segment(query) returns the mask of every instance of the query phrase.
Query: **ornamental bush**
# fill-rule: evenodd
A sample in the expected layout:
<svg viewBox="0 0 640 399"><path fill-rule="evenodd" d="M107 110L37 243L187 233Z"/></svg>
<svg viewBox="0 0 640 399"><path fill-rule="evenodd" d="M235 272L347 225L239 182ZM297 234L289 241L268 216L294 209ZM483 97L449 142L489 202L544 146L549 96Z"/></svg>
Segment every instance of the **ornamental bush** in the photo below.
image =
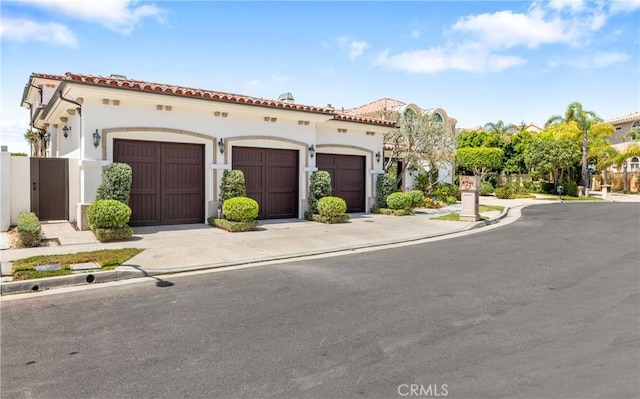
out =
<svg viewBox="0 0 640 399"><path fill-rule="evenodd" d="M487 196L493 193L494 191L494 187L491 183L487 181L483 181L482 183L481 181L481 185L480 189L479 194L483 196Z"/></svg>
<svg viewBox="0 0 640 399"><path fill-rule="evenodd" d="M228 221L242 222L252 220L258 218L259 206L257 202L251 198L245 197L233 197L224 201L222 208L222 212Z"/></svg>
<svg viewBox="0 0 640 399"><path fill-rule="evenodd" d="M329 172L325 171L315 171L311 174L310 181L309 194L308 203L309 207L308 211L312 214L318 213L317 207L319 199L331 196L331 178Z"/></svg>
<svg viewBox="0 0 640 399"><path fill-rule="evenodd" d="M317 206L318 212L320 216L328 218L332 218L336 216L345 214L347 209L346 202L341 198L328 196L330 197L324 197L319 200Z"/></svg>
<svg viewBox="0 0 640 399"><path fill-rule="evenodd" d="M494 193L496 197L496 198L503 199L512 199L514 194L512 188L507 185L505 186L496 187Z"/></svg>
<svg viewBox="0 0 640 399"><path fill-rule="evenodd" d="M424 204L424 192L420 190L411 190L406 193L406 194L410 199L412 208L418 207L422 207Z"/></svg>
<svg viewBox="0 0 640 399"><path fill-rule="evenodd" d="M97 228L93 230L96 237L100 242L109 242L125 240L133 235L133 229L126 225L120 227L104 229L100 228Z"/></svg>
<svg viewBox="0 0 640 399"><path fill-rule="evenodd" d="M388 196L396 191L396 178L388 173L378 175L376 182L376 204L378 208L384 208L388 206L386 200Z"/></svg>
<svg viewBox="0 0 640 399"><path fill-rule="evenodd" d="M389 195L386 200L388 208L396 210L406 210L412 208L412 199L407 193L397 192Z"/></svg>
<svg viewBox="0 0 640 399"><path fill-rule="evenodd" d="M461 200L461 194L458 186L447 183L440 183L433 189L432 194L433 197L442 202L450 203L452 197L454 204L456 200Z"/></svg>
<svg viewBox="0 0 640 399"><path fill-rule="evenodd" d="M129 204L130 193L132 182L132 169L128 164L122 163L113 163L108 165L103 169L102 176L102 182L97 189L96 196L96 200L116 200L125 204Z"/></svg>
<svg viewBox="0 0 640 399"><path fill-rule="evenodd" d="M18 236L21 246L26 247L35 247L40 246L40 241L41 225L37 216L32 212L23 212L19 214L17 228Z"/></svg>
<svg viewBox="0 0 640 399"><path fill-rule="evenodd" d="M240 170L225 170L222 179L220 187L220 192L219 199L222 204L227 200L231 198L238 197L246 197L246 187L244 173Z"/></svg>
<svg viewBox="0 0 640 399"><path fill-rule="evenodd" d="M131 216L131 210L128 205L116 200L108 199L104 200L99 200L90 205L87 209L87 219L92 230L99 229L103 229L118 228L126 226Z"/></svg>

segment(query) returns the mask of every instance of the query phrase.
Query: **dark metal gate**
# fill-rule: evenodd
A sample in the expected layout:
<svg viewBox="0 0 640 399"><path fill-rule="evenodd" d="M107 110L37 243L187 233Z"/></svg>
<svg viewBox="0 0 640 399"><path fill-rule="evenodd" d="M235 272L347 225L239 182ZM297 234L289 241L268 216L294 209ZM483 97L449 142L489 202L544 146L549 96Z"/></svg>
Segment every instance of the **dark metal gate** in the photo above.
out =
<svg viewBox="0 0 640 399"><path fill-rule="evenodd" d="M31 211L35 213L40 220L68 220L69 216L68 212L69 208L69 178L68 159L64 158L30 158L31 196L30 195L31 207Z"/></svg>

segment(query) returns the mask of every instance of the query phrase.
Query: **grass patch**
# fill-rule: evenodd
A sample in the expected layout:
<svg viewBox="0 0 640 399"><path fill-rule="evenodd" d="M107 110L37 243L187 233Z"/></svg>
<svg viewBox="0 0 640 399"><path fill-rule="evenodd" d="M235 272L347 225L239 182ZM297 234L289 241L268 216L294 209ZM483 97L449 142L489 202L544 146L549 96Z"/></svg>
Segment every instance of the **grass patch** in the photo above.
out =
<svg viewBox="0 0 640 399"><path fill-rule="evenodd" d="M120 265L133 257L143 251L143 249L133 248L123 248L121 249L113 249L74 253L72 254L46 255L40 255L12 261L13 269L13 280L23 280L72 274L69 264L93 262L97 264L104 270L110 270ZM59 264L62 270L50 271L36 271L34 266L44 265L47 264Z"/></svg>
<svg viewBox="0 0 640 399"><path fill-rule="evenodd" d="M564 196L563 194L562 199L564 201L605 201L600 197L596 197L588 196L578 197ZM558 195L545 194L543 195L537 196L536 199L543 200L560 200L560 196Z"/></svg>
<svg viewBox="0 0 640 399"><path fill-rule="evenodd" d="M502 212L503 211L505 207L504 206L496 205L481 205L483 204L479 205L479 212L483 212L498 211Z"/></svg>
<svg viewBox="0 0 640 399"><path fill-rule="evenodd" d="M398 216L406 216L414 214L413 210L409 209L400 209L396 210L388 208L375 208L371 210L371 212L377 214L391 215Z"/></svg>
<svg viewBox="0 0 640 399"><path fill-rule="evenodd" d="M434 220L457 221L460 221L460 214L458 213L447 213L449 214L447 214L436 217L430 219ZM489 220L489 218L485 216L481 216L479 220Z"/></svg>

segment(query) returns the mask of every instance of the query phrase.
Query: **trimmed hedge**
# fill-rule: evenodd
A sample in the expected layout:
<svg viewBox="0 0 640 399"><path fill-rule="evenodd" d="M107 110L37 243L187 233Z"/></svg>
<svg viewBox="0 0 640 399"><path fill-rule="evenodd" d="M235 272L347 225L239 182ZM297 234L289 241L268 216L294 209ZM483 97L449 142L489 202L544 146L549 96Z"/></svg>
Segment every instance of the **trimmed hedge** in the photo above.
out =
<svg viewBox="0 0 640 399"><path fill-rule="evenodd" d="M310 214L314 214L318 213L317 207L318 201L322 198L331 196L331 178L329 172L325 171L314 171L310 177L310 182L308 203L309 207L308 211Z"/></svg>
<svg viewBox="0 0 640 399"><path fill-rule="evenodd" d="M92 229L97 239L101 242L105 242L120 241L125 240L129 238L133 235L133 230L131 227L124 225L126 226L105 229L101 228Z"/></svg>
<svg viewBox="0 0 640 399"><path fill-rule="evenodd" d="M40 246L40 241L41 225L37 216L32 212L23 212L19 214L17 228L18 236L21 246L26 247L36 247Z"/></svg>
<svg viewBox="0 0 640 399"><path fill-rule="evenodd" d="M212 218L207 219L210 225L231 232L240 232L257 230L259 223L257 220L250 220L238 222L224 219L216 218Z"/></svg>
<svg viewBox="0 0 640 399"><path fill-rule="evenodd" d="M89 224L92 229L96 229L117 228L125 226L129 221L131 214L131 209L125 204L119 201L110 199L99 200L90 205L87 209L87 216Z"/></svg>
<svg viewBox="0 0 640 399"><path fill-rule="evenodd" d="M324 216L317 214L312 215L312 220L318 222L330 224L336 224L343 223L347 222L351 218L350 214L345 213L345 214L338 215L331 217Z"/></svg>
<svg viewBox="0 0 640 399"><path fill-rule="evenodd" d="M386 200L388 196L396 191L396 178L388 173L378 175L376 182L376 204L378 208L384 208L388 206Z"/></svg>
<svg viewBox="0 0 640 399"><path fill-rule="evenodd" d="M241 170L225 170L221 181L219 198L220 202L224 203L227 199L238 197L246 197L246 186L244 174Z"/></svg>
<svg viewBox="0 0 640 399"><path fill-rule="evenodd" d="M412 208L412 199L407 193L397 192L389 195L386 200L388 208L396 210L406 210Z"/></svg>
<svg viewBox="0 0 640 399"><path fill-rule="evenodd" d="M97 189L96 196L96 200L104 200L108 199L120 201L125 204L129 204L130 193L132 182L132 169L128 164L122 163L113 163L108 165L103 169L102 176L102 182Z"/></svg>
<svg viewBox="0 0 640 399"><path fill-rule="evenodd" d="M513 190L509 185L505 186L496 187L494 193L496 198L503 199L512 199L514 195Z"/></svg>
<svg viewBox="0 0 640 399"><path fill-rule="evenodd" d="M328 217L333 217L344 214L346 213L347 207L346 203L343 198L335 197L322 197L318 202L317 208L319 216Z"/></svg>
<svg viewBox="0 0 640 399"><path fill-rule="evenodd" d="M224 201L222 208L222 212L226 219L230 221L241 222L249 221L257 218L259 211L259 204L253 199L246 197L233 197Z"/></svg>
<svg viewBox="0 0 640 399"><path fill-rule="evenodd" d="M406 194L410 199L412 208L418 207L422 207L424 204L424 192L421 190L411 190L406 193Z"/></svg>

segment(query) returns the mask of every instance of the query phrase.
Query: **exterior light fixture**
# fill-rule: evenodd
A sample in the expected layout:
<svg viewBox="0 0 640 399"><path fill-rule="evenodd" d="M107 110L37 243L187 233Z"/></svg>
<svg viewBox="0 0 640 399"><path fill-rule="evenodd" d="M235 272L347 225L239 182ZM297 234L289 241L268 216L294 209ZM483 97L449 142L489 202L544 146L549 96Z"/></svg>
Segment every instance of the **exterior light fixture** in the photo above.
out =
<svg viewBox="0 0 640 399"><path fill-rule="evenodd" d="M44 138L47 144L50 143L51 136L50 132L46 132L44 136Z"/></svg>
<svg viewBox="0 0 640 399"><path fill-rule="evenodd" d="M98 129L96 129L92 136L93 138L93 144L96 149L100 144L101 137L98 131Z"/></svg>
<svg viewBox="0 0 640 399"><path fill-rule="evenodd" d="M313 159L316 150L315 149L314 145L312 143L308 149L310 154L311 159L312 157Z"/></svg>
<svg viewBox="0 0 640 399"><path fill-rule="evenodd" d="M224 139L220 138L218 142L217 142L220 153L222 154L224 153L225 145Z"/></svg>
<svg viewBox="0 0 640 399"><path fill-rule="evenodd" d="M71 127L69 127L66 125L61 129L63 130L63 134L65 138L66 139L71 131Z"/></svg>
<svg viewBox="0 0 640 399"><path fill-rule="evenodd" d="M375 162L380 163L381 159L381 152L379 151L375 154L376 160L377 161Z"/></svg>

